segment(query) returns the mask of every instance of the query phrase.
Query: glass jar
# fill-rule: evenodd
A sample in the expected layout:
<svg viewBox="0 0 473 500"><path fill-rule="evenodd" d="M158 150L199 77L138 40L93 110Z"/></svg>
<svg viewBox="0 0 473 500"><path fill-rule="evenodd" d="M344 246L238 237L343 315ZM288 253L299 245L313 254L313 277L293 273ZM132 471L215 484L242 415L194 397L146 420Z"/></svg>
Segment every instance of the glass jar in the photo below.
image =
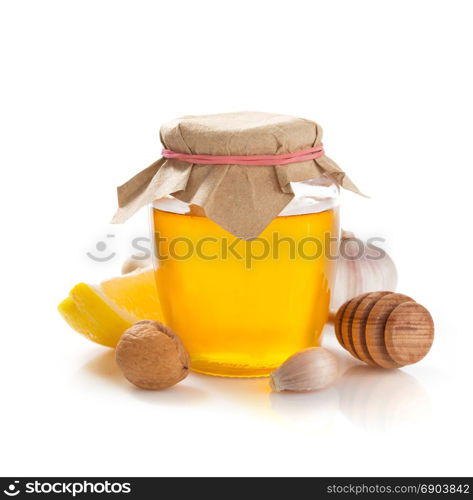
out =
<svg viewBox="0 0 473 500"><path fill-rule="evenodd" d="M237 238L206 217L202 209L168 196L153 203L151 216L155 247L155 274L165 322L180 336L189 352L193 370L212 375L242 377L266 376L294 353L310 346L319 345L322 331L328 317L332 279L339 232L338 186L325 175L312 180L290 183L295 197L258 237L250 241Z"/></svg>

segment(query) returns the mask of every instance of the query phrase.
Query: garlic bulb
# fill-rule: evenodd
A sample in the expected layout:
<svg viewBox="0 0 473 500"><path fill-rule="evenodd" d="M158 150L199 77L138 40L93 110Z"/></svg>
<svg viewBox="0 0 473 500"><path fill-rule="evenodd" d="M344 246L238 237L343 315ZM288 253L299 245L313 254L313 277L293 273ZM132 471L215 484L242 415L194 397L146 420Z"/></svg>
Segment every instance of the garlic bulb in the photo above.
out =
<svg viewBox="0 0 473 500"><path fill-rule="evenodd" d="M328 350L322 347L314 347L300 351L292 356L270 375L270 386L275 392L288 391L303 392L319 390L326 387L335 381L338 376L338 365L337 358Z"/></svg>
<svg viewBox="0 0 473 500"><path fill-rule="evenodd" d="M135 258L134 256L130 256L129 258L124 261L122 267L121 271L122 275L131 273L135 271L147 268L152 266L152 262L150 258L140 259Z"/></svg>
<svg viewBox="0 0 473 500"><path fill-rule="evenodd" d="M356 296L364 293L378 291L395 291L397 284L397 272L394 263L387 253L373 245L357 239L353 233L342 230L340 246L340 254L338 258L334 286L331 301L331 311L335 313L342 304Z"/></svg>

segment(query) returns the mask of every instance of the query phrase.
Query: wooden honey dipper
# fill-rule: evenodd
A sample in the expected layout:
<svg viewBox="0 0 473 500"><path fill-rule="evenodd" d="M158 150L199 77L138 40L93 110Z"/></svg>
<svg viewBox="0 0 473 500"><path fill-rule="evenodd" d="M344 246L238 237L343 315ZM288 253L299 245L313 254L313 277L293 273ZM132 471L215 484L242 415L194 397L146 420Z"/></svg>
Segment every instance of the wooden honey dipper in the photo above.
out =
<svg viewBox="0 0 473 500"><path fill-rule="evenodd" d="M427 354L432 344L434 335L434 324L431 316L427 309L406 295L384 291L361 294L345 303L338 310L335 320L335 331L339 343L356 358L370 365L390 369L397 368L418 362Z"/></svg>

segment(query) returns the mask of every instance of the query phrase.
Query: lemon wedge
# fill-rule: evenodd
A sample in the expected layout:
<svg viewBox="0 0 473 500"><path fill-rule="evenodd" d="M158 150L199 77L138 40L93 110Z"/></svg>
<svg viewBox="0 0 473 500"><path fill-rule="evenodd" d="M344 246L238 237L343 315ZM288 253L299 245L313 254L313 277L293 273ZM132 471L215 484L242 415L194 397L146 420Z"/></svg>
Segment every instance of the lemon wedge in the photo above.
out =
<svg viewBox="0 0 473 500"><path fill-rule="evenodd" d="M115 347L124 331L137 321L144 319L162 321L162 314L157 293L153 269L145 269L105 281L98 285L91 285L84 283L80 283L73 287L68 297L59 304L58 309L61 315L72 328L96 343L111 347Z"/></svg>

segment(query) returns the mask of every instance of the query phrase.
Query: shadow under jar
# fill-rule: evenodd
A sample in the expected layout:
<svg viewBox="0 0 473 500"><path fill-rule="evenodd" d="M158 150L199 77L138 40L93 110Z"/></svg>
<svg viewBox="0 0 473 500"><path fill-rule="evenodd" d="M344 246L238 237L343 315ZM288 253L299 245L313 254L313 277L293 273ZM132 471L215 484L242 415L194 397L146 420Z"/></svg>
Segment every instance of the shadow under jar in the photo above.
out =
<svg viewBox="0 0 473 500"><path fill-rule="evenodd" d="M324 175L316 179L290 183L295 197L258 237L250 241L237 238L206 217L203 210L168 196L152 203L152 222L155 246L155 275L165 322L181 337L191 357L193 370L212 375L239 377L266 376L295 352L320 343L321 334L328 317L331 285L339 233L338 186Z"/></svg>

